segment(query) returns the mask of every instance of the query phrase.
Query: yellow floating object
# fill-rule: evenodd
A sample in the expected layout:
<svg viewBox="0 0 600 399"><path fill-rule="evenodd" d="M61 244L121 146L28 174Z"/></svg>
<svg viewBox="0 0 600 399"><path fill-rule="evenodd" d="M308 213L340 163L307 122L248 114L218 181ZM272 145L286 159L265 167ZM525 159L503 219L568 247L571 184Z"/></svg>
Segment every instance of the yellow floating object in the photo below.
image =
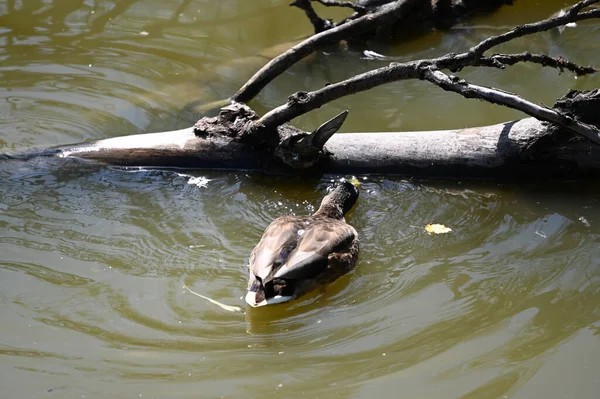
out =
<svg viewBox="0 0 600 399"><path fill-rule="evenodd" d="M452 231L452 229L441 224L430 224L432 223L425 225L425 229L428 233L433 234L443 234L448 233Z"/></svg>

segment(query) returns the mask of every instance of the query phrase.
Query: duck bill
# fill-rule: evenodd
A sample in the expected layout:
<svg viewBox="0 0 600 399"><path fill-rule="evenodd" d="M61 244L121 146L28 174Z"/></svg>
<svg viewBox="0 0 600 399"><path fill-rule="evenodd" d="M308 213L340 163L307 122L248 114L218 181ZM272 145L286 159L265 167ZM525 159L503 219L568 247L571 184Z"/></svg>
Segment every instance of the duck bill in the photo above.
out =
<svg viewBox="0 0 600 399"><path fill-rule="evenodd" d="M247 304L253 307L259 307L281 303L287 302L294 298L290 296L285 296L277 295L271 298L269 298L257 303L256 300L256 292L248 291L245 297L245 300Z"/></svg>

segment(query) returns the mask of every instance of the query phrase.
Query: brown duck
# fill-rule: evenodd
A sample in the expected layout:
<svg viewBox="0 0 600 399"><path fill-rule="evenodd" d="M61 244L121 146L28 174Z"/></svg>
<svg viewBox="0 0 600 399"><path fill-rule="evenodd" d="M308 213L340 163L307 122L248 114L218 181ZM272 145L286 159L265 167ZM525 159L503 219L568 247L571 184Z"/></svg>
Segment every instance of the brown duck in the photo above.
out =
<svg viewBox="0 0 600 399"><path fill-rule="evenodd" d="M358 235L355 229L346 223L344 216L354 205L359 195L357 185L346 181L341 183L330 193L324 197L318 210L311 216L284 216L273 221L266 229L260 241L251 253L249 261L249 277L248 290L245 299L248 304L255 307L289 301L334 281L351 270L354 266L358 257L359 245Z"/></svg>

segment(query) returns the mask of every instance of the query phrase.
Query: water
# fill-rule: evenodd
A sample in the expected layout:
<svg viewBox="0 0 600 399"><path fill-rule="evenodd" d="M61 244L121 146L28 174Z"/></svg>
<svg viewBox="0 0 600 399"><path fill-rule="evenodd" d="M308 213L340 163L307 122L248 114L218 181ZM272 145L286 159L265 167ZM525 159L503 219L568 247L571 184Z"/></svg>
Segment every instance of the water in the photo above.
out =
<svg viewBox="0 0 600 399"><path fill-rule="evenodd" d="M227 304L241 306L246 283L246 259L268 223L279 215L311 213L337 175L312 180L281 178L256 174L171 170L120 169L65 160L0 161L0 383L7 398L69 397L102 398L110 397L201 398L266 396L356 398L382 397L467 398L498 397L542 398L598 397L600 357L600 208L597 182L541 182L525 186L492 183L418 181L401 177L364 176L359 202L347 217L361 235L361 253L357 268L328 289L287 305L230 313L183 290L183 285ZM175 2L141 1L105 2L77 1L45 2L0 2L2 89L0 107L0 153L84 140L189 126L198 114L188 103L214 101L232 93L266 58L252 56L271 46L294 40L310 31L307 22L297 19L299 12L279 1ZM458 98L420 82L404 82L341 100L295 122L298 127L313 128L340 109L351 109L344 131L433 129L489 124L521 116L516 112ZM531 2L473 22L478 29L466 27L392 47L376 46L377 51L396 57L430 56L463 49L479 38L515 23L541 18L564 4L555 0L538 7ZM461 75L483 84L502 87L548 105L570 87L600 87L598 76L576 79L570 75L524 66L505 70L466 70ZM331 54L306 61L275 81L252 105L260 111L279 104L294 90L311 88L384 62ZM597 25L587 23L560 36L544 35L507 46L505 50L547 51L583 64L600 65ZM422 228L432 221L452 227L450 235L428 235Z"/></svg>

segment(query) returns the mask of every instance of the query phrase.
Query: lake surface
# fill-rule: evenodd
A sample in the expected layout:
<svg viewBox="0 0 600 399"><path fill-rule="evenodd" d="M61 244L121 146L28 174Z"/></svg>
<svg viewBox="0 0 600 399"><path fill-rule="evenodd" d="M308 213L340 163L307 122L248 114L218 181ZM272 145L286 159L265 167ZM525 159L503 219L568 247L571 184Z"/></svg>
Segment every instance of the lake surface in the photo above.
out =
<svg viewBox="0 0 600 399"><path fill-rule="evenodd" d="M232 314L184 290L183 285L226 304L241 306L247 280L246 259L269 222L280 215L311 213L340 175L310 180L221 171L123 169L59 159L34 159L27 162L0 160L0 382L3 398L262 398L272 396L291 398L598 398L600 394L600 187L597 182L533 182L529 184L431 181L389 176L362 176L361 198L346 219L359 231L362 252L356 269L326 290L287 304ZM84 1L0 1L0 154L87 140L187 127L199 116L199 106L229 96L281 47L312 32L302 13L283 1ZM522 117L518 112L460 98L422 82L408 80L343 99L293 122L309 131L344 108L351 111L342 131L388 131L441 129L485 125ZM369 49L401 61L462 51L490 34L497 34L515 24L541 19L571 2L520 2L491 16L482 16L447 33L435 32L423 38L392 46L371 43ZM251 105L261 113L280 104L295 90L309 90L386 63L355 52L319 54L299 64L269 85ZM570 74L524 65L505 70L467 69L460 75L476 83L503 88L548 105L570 88L600 88L600 75L576 79ZM600 66L600 31L597 21L574 28L518 40L500 50L544 52L586 65ZM428 235L423 227L433 221L453 228L448 235Z"/></svg>

